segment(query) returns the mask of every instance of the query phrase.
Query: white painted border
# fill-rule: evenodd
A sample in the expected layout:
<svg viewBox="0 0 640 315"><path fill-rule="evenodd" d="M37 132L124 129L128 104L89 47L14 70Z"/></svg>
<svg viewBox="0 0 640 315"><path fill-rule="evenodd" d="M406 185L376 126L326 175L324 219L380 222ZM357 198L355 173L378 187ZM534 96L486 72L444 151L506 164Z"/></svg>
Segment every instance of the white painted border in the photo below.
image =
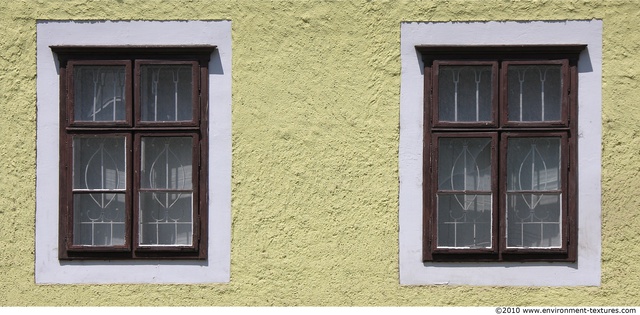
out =
<svg viewBox="0 0 640 315"><path fill-rule="evenodd" d="M37 149L36 192L36 239L35 282L41 284L74 283L217 283L230 281L231 207L231 21L225 21L55 21L38 21L37 26ZM209 122L209 236L208 260L202 261L58 261L59 147L59 82L56 57L49 47L55 45L137 46L142 45L217 45L209 66Z"/></svg>
<svg viewBox="0 0 640 315"><path fill-rule="evenodd" d="M600 285L601 271L600 257L601 253L601 98L602 24L600 20L582 21L488 22L457 22L435 23L405 22L401 24L401 66L399 173L400 180L399 213L400 234L399 238L400 284L407 285L446 284L455 285L572 286L586 285L593 286ZM421 45L515 45L520 44L587 44L586 50L582 52L578 66L579 78L579 117L578 121L579 136L578 143L579 182L578 259L576 263L425 263L421 261L422 243L422 193L423 185L422 170L423 118L423 66L420 56L415 47Z"/></svg>

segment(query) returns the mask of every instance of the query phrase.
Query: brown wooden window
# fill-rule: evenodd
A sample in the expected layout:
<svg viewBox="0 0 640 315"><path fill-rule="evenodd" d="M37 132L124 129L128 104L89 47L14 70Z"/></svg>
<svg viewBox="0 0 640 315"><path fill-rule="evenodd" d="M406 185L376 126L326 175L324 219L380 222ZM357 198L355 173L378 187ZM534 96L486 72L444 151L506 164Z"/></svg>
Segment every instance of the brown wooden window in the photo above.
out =
<svg viewBox="0 0 640 315"><path fill-rule="evenodd" d="M577 164L577 60L583 46L539 46L535 47L420 47L425 67L424 74L425 79L424 226L423 259L428 261L575 261L577 256Z"/></svg>
<svg viewBox="0 0 640 315"><path fill-rule="evenodd" d="M152 47L142 48L66 47L52 47L59 59L61 88L60 113L60 210L59 259L205 259L207 254L207 172L208 62L214 47Z"/></svg>

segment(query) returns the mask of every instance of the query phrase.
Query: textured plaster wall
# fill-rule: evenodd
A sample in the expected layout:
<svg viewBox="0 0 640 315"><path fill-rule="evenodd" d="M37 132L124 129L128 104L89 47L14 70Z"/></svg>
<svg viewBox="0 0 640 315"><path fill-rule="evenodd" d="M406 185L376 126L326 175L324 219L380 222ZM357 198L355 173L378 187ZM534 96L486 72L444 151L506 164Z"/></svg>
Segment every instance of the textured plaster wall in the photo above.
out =
<svg viewBox="0 0 640 315"><path fill-rule="evenodd" d="M132 0L104 1L15 1L0 3L0 275L0 305L396 305L640 305L640 235L637 228L640 224L640 109L636 100L640 99L640 55L640 8L635 1L550 1L302 1L154 1ZM398 155L400 64L400 21L536 20L603 19L603 188L602 283L600 287L554 288L443 286L405 287L398 285ZM233 22L233 162L231 283L203 285L40 285L34 283L36 85L36 20L148 20L227 19Z"/></svg>

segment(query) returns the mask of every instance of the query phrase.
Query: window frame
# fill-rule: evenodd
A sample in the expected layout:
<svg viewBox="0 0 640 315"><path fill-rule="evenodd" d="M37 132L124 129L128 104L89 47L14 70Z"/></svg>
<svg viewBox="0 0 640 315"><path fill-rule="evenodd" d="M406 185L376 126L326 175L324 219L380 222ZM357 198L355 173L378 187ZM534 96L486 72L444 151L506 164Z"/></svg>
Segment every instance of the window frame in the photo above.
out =
<svg viewBox="0 0 640 315"><path fill-rule="evenodd" d="M207 223L208 143L208 81L210 56L217 47L212 45L200 45L202 46L124 47L51 46L51 50L58 55L60 79L60 185L59 253L57 257L61 260L112 259L193 259L202 260L207 259L208 237ZM126 135L126 175L125 246L82 246L73 244L72 139L76 135L86 136L109 135ZM138 244L139 216L137 212L141 188L138 174L140 165L140 139L144 136L184 136L193 138L192 159L192 172L199 175L193 177L193 222L192 245L146 246ZM148 122L140 120L140 68L146 64L187 64L192 66L192 102L193 106L192 119L188 121L166 122ZM125 65L125 85L126 89L125 122L96 122L78 121L74 120L73 69L75 65Z"/></svg>
<svg viewBox="0 0 640 315"><path fill-rule="evenodd" d="M486 262L517 261L554 261L575 262L577 258L577 139L577 96L571 91L577 91L577 69L578 57L586 45L521 45L517 46L424 46L416 47L422 58L424 69L424 118L423 177L430 180L430 184L423 187L423 261L446 262L473 261ZM561 162L564 167L562 186L562 246L558 248L507 248L506 240L506 138L514 135L525 135L541 137L552 135L566 135L562 149ZM436 195L439 191L437 183L437 141L443 135L450 137L475 135L486 135L491 134L498 138L497 145L492 139L492 154L499 154L492 158L492 232L492 246L488 249L441 248L437 246L437 214ZM507 92L508 88L507 72L509 65L560 64L562 71L561 119L557 121L512 122L508 120ZM438 85L438 72L441 65L489 65L493 68L492 82L491 121L452 122L439 120Z"/></svg>
<svg viewBox="0 0 640 315"><path fill-rule="evenodd" d="M404 286L425 285L533 286L599 286L601 282L601 260L602 248L601 231L602 199L601 195L602 153L602 82L603 48L602 44L603 24L601 19L585 20L467 21L432 22L418 21L405 21L400 23L400 59L401 63L398 161L399 189L398 211L399 283ZM578 62L579 87L575 96L578 100L578 161L579 167L578 216L578 257L576 262L427 262L422 260L423 232L423 187L429 183L423 172L424 126L424 66L419 48L423 46L488 46L545 45L550 44L573 44L588 45L581 53Z"/></svg>
<svg viewBox="0 0 640 315"><path fill-rule="evenodd" d="M35 224L35 254L34 275L36 284L188 284L227 283L231 281L231 262L232 130L232 20L111 21L40 20L35 22L37 51L36 58L36 104L37 108ZM51 47L60 46L159 47L196 46L215 45L216 49L210 56L208 79L209 83L209 117L208 144L209 150L208 213L208 258L204 260L59 260L59 172L60 86L58 59Z"/></svg>

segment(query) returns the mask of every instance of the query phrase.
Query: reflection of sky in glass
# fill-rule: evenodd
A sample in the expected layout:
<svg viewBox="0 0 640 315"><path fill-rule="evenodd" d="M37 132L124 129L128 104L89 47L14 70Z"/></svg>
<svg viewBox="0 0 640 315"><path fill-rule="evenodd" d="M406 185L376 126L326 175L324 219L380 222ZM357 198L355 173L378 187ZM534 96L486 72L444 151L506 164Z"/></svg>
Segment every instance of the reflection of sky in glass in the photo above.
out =
<svg viewBox="0 0 640 315"><path fill-rule="evenodd" d="M439 143L438 172L439 190L474 190L491 191L491 138L440 138Z"/></svg>
<svg viewBox="0 0 640 315"><path fill-rule="evenodd" d="M491 158L491 138L443 138L439 138L438 155L438 185L439 191L437 196L438 248L490 248L492 244L491 231L492 227ZM467 193L474 190L476 193ZM451 193L455 191L462 193ZM488 193L477 193L482 191Z"/></svg>
<svg viewBox="0 0 640 315"><path fill-rule="evenodd" d="M192 159L193 137L141 137L141 188L153 191L141 191L139 195L140 199L140 230L139 241L141 245L153 246L158 245L192 245L193 225Z"/></svg>
<svg viewBox="0 0 640 315"><path fill-rule="evenodd" d="M125 66L74 66L74 119L77 121L92 121L97 122L124 121L126 116L125 101Z"/></svg>
<svg viewBox="0 0 640 315"><path fill-rule="evenodd" d="M507 187L509 191L556 190L560 188L560 179L559 174L561 154L560 138L549 138L510 138L508 143L507 164Z"/></svg>

